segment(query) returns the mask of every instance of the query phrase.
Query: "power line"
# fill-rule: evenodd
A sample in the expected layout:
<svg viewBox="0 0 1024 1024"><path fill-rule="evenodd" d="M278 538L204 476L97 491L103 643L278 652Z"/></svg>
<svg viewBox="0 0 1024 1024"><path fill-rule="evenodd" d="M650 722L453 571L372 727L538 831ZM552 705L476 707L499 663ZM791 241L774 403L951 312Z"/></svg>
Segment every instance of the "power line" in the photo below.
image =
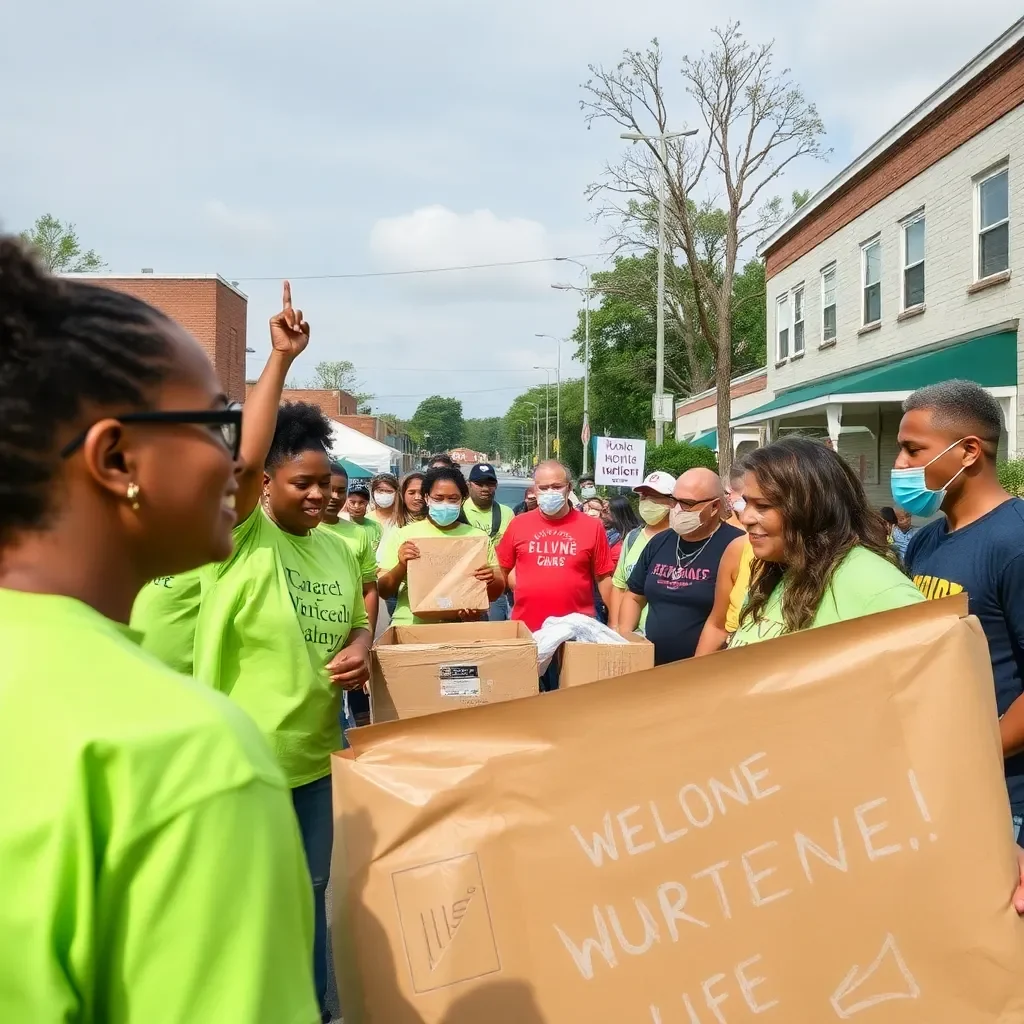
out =
<svg viewBox="0 0 1024 1024"><path fill-rule="evenodd" d="M605 258L609 255L605 253L594 253L563 257L551 257L434 268L427 268L393 271L305 275L243 276L232 275L235 281L279 281L285 278L291 281L359 279L392 277L453 272L519 266L576 259L593 258Z"/></svg>
<svg viewBox="0 0 1024 1024"><path fill-rule="evenodd" d="M485 394L512 390L519 391L524 390L521 384L496 388L452 392L448 392L442 397L455 397L461 395ZM373 395L368 401L372 403L382 399L419 398L431 396L426 393L421 392L409 394ZM536 388L543 388L544 384L538 384Z"/></svg>

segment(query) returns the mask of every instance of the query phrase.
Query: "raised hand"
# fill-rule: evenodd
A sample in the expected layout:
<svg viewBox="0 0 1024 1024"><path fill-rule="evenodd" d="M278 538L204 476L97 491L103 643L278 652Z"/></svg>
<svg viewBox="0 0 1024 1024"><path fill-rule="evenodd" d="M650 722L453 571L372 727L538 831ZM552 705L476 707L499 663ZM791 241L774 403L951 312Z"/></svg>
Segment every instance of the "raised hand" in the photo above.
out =
<svg viewBox="0 0 1024 1024"><path fill-rule="evenodd" d="M295 358L307 347L310 334L309 324L303 319L302 311L293 309L290 283L284 280L282 292L282 310L271 318L270 323L271 342L273 349Z"/></svg>

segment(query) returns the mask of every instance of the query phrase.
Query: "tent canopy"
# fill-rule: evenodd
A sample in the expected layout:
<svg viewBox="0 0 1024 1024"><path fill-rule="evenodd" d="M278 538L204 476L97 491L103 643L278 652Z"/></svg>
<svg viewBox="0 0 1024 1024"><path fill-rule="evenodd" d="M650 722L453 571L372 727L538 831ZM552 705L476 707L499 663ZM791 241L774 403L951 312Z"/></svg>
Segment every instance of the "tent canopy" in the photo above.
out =
<svg viewBox="0 0 1024 1024"><path fill-rule="evenodd" d="M334 461L340 464L345 471L350 480L363 479L369 479L375 476L373 472L343 457L339 458L335 458Z"/></svg>
<svg viewBox="0 0 1024 1024"><path fill-rule="evenodd" d="M379 473L392 472L400 465L400 453L388 446L344 424L332 422L331 458L348 460L357 466L369 471L371 476Z"/></svg>

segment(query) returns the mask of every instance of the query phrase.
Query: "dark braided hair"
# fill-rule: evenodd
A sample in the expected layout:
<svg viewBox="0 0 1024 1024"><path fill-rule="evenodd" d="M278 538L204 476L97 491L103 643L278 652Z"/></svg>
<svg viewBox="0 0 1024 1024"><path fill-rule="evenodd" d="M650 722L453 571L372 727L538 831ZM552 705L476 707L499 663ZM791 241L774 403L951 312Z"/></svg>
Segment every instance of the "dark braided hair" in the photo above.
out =
<svg viewBox="0 0 1024 1024"><path fill-rule="evenodd" d="M90 406L122 413L151 407L153 388L170 372L173 356L166 332L171 323L165 315L132 296L82 282L54 277L44 271L19 240L0 236L0 541L16 530L38 528L45 522L49 490L61 464L57 445L62 427L77 423Z"/></svg>
<svg viewBox="0 0 1024 1024"><path fill-rule="evenodd" d="M332 436L330 421L318 406L303 402L292 402L281 405L278 412L274 436L266 460L266 468L272 469L308 450L318 450L329 456Z"/></svg>

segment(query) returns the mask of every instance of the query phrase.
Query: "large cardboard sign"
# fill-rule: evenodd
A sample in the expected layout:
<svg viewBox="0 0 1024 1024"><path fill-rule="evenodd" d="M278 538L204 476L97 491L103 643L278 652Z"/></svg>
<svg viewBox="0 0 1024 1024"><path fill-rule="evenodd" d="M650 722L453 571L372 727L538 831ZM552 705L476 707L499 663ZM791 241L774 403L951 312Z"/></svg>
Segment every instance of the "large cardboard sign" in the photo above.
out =
<svg viewBox="0 0 1024 1024"><path fill-rule="evenodd" d="M645 440L598 437L597 442L595 460L595 480L596 484L627 487L635 487L643 482L646 445Z"/></svg>
<svg viewBox="0 0 1024 1024"><path fill-rule="evenodd" d="M1024 927L1009 903L1017 875L986 642L964 599L952 598L553 694L354 732L354 749L335 759L335 952L347 1024L829 1024L1006 1024L1024 1020Z"/></svg>

